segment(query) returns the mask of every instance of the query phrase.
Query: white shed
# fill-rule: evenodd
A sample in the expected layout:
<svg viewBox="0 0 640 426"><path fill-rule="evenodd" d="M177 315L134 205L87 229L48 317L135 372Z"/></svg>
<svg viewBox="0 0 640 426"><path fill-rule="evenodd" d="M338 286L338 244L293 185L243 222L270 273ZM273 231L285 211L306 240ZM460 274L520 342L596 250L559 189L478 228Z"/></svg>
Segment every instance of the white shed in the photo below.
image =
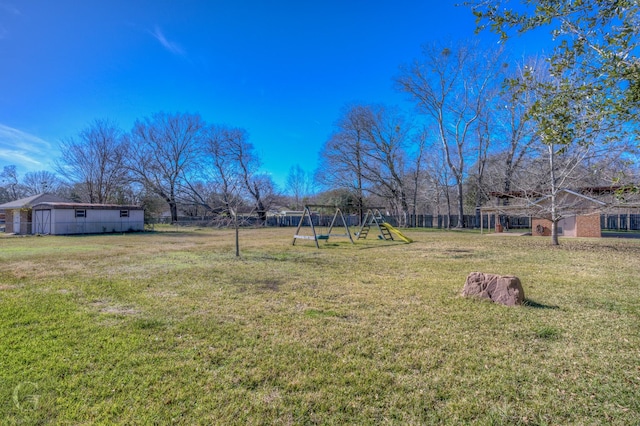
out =
<svg viewBox="0 0 640 426"><path fill-rule="evenodd" d="M95 204L52 202L44 202L33 205L33 219L32 234L66 235L73 234L87 234L144 231L144 211L142 207L130 205Z"/></svg>

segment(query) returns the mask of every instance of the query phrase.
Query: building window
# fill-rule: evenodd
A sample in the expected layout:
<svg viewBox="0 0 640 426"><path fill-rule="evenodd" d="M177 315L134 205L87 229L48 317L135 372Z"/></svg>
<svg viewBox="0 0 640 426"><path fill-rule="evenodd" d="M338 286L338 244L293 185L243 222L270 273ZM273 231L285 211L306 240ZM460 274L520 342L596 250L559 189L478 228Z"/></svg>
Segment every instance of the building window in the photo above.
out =
<svg viewBox="0 0 640 426"><path fill-rule="evenodd" d="M81 209L79 210L75 210L75 217L78 218L85 218L86 216L86 211L85 209Z"/></svg>
<svg viewBox="0 0 640 426"><path fill-rule="evenodd" d="M120 210L120 216L121 218L125 218L129 217L129 211L127 210Z"/></svg>

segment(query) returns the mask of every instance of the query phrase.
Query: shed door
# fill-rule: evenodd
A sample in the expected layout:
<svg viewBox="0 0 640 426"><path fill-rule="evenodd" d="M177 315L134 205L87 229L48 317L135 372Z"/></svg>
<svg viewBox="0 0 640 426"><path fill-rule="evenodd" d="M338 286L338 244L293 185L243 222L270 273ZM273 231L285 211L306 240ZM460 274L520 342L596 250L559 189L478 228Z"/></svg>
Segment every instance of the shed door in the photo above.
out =
<svg viewBox="0 0 640 426"><path fill-rule="evenodd" d="M13 213L13 233L18 234L20 233L20 214L21 214L20 210L14 210Z"/></svg>
<svg viewBox="0 0 640 426"><path fill-rule="evenodd" d="M34 234L51 234L51 209L45 210L36 210L34 217Z"/></svg>

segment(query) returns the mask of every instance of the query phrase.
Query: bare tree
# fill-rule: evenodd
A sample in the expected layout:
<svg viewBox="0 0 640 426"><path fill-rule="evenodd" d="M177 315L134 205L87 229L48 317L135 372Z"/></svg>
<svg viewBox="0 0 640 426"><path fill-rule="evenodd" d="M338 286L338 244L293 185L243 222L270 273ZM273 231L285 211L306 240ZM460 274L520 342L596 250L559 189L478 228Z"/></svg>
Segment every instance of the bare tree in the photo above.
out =
<svg viewBox="0 0 640 426"><path fill-rule="evenodd" d="M0 181L6 193L7 202L10 201L16 200L24 196L23 191L19 183L17 169L15 165L3 166L3 170L0 174Z"/></svg>
<svg viewBox="0 0 640 426"><path fill-rule="evenodd" d="M248 135L244 129L222 126L210 125L204 133L203 144L203 162L201 170L202 177L213 187L218 188L218 194L222 196L224 210L228 212L230 200L236 196L251 198L260 221L265 223L267 210L275 195L275 185L269 176L259 171L260 160L254 150L253 145L248 142ZM192 191L201 202L210 209L216 209L205 202L205 198L198 194L206 192L191 185Z"/></svg>
<svg viewBox="0 0 640 426"><path fill-rule="evenodd" d="M30 172L26 173L22 180L22 187L24 188L26 196L30 196L45 193L58 193L63 184L59 178L54 173L47 171L39 171L35 172Z"/></svg>
<svg viewBox="0 0 640 426"><path fill-rule="evenodd" d="M408 201L408 192L406 186L406 177L408 173L406 146L408 141L410 126L396 108L391 108L381 105L370 106L364 111L365 129L364 133L367 144L365 161L363 163L364 177L371 183L370 192L385 198L389 203L399 218L402 226L406 226L409 206Z"/></svg>
<svg viewBox="0 0 640 426"><path fill-rule="evenodd" d="M311 180L308 174L300 165L296 164L295 166L291 166L287 176L286 185L288 190L287 192L293 197L294 203L294 208L298 210L302 209L302 204L304 200L311 192Z"/></svg>
<svg viewBox="0 0 640 426"><path fill-rule="evenodd" d="M414 61L412 65L402 68L400 77L396 80L400 90L409 94L415 101L420 111L436 123L438 130L438 134L447 164L456 181L458 204L458 227L463 227L464 203L464 182L467 172L467 162L472 141L476 135L473 130L483 113L487 111L487 106L495 90L496 84L501 81L499 52L485 52L477 44L468 43L452 47L435 44L424 46L422 59Z"/></svg>
<svg viewBox="0 0 640 426"><path fill-rule="evenodd" d="M246 179L245 182L249 189L248 190L255 204L259 219L262 224L266 224L267 214L270 208L272 208L279 195L276 185L271 176L267 173L256 173L249 178L251 179Z"/></svg>
<svg viewBox="0 0 640 426"><path fill-rule="evenodd" d="M210 125L205 129L203 140L203 149L204 155L202 163L202 168L206 181L211 189L209 199L212 201L207 201L202 192L193 187L191 188L194 193L197 194L202 203L211 211L216 211L220 205L223 213L230 217L233 213L234 200L239 197L241 187L239 179L238 165L228 153L227 146L229 135L229 131L226 127Z"/></svg>
<svg viewBox="0 0 640 426"><path fill-rule="evenodd" d="M178 218L178 194L187 187L187 183L196 168L199 157L204 122L198 114L180 113L171 114L163 113L158 113L143 120L137 120L129 137L131 154L127 162L127 167L131 174L133 179L161 197L168 203L172 222L176 222Z"/></svg>
<svg viewBox="0 0 640 426"><path fill-rule="evenodd" d="M123 137L123 133L113 122L106 120L96 120L78 133L78 138L71 138L64 140L60 143L60 150L63 154L56 162L56 171L71 184L78 183L82 185L86 194L83 198L92 203L101 203L114 202L117 194L128 183L127 170L125 166L125 160L127 156L127 145Z"/></svg>
<svg viewBox="0 0 640 426"><path fill-rule="evenodd" d="M203 157L201 173L208 184L210 194L207 201L195 187L191 186L192 190L207 207L215 212L220 207L221 216L228 217L235 230L235 253L238 258L240 254L239 232L240 222L240 209L246 205L245 198L250 198L259 217L262 222L266 221L266 213L270 199L274 191L274 185L270 178L258 172L260 162L251 145L248 141L247 133L244 129L213 125L207 127L203 139Z"/></svg>
<svg viewBox="0 0 640 426"><path fill-rule="evenodd" d="M549 141L539 147L541 154L537 163L538 167L534 168L529 176L542 183L535 191L528 188L527 194L530 199L537 199L543 194L545 198L545 203L535 202L532 208L534 216L548 219L551 223L551 237L553 246L559 244L559 236L558 223L563 219L570 216L574 216L580 212L581 206L578 199L566 197L565 190L571 188L577 188L583 180L585 169L581 166L591 158L596 157L600 155L595 146L580 144L559 144Z"/></svg>
<svg viewBox="0 0 640 426"><path fill-rule="evenodd" d="M476 136L476 154L474 176L476 185L474 209L477 225L481 219L480 210L481 206L485 199L485 194L483 190L483 184L489 149L492 138L491 132L492 124L492 115L485 112L481 116L475 128Z"/></svg>
<svg viewBox="0 0 640 426"><path fill-rule="evenodd" d="M325 144L321 153L321 166L316 175L320 181L326 185L331 185L335 188L344 188L354 193L361 216L365 193L384 199L396 213L405 226L409 207L408 173L409 168L406 150L411 127L397 108L388 107L383 105L355 105L346 109L336 125L337 130Z"/></svg>
<svg viewBox="0 0 640 426"><path fill-rule="evenodd" d="M419 195L421 186L425 186L427 182L425 178L426 176L425 158L427 155L427 130L423 129L420 133L415 136L413 144L415 151L413 158L413 164L409 171L408 177L411 193L412 191L412 213L415 217L418 212Z"/></svg>
<svg viewBox="0 0 640 426"><path fill-rule="evenodd" d="M355 194L356 207L362 221L365 194L367 190L367 183L364 178L364 161L366 153L365 133L367 124L366 115L367 106L355 105L344 109L342 115L336 123L336 130L324 145L320 155L321 164L316 174L316 179L326 188L343 188Z"/></svg>
<svg viewBox="0 0 640 426"><path fill-rule="evenodd" d="M528 117L529 110L536 100L535 93L529 86L522 84L527 75L539 76L543 71L543 64L540 58L532 58L522 65L518 65L514 73L508 77L507 81L510 82L495 108L498 125L496 130L502 136L503 144L499 145L502 149L503 157L503 179L502 190L506 195L511 191L515 175L521 168L525 159L531 154L534 144L539 142L535 127ZM509 197L504 197L504 204L508 204Z"/></svg>
<svg viewBox="0 0 640 426"><path fill-rule="evenodd" d="M241 182L255 205L255 209L258 215L260 222L264 224L266 222L267 206L266 202L274 192L274 186L273 182L269 176L259 172L261 162L252 144L248 142L248 133L243 129L237 128L227 129L226 148L226 153L237 166L238 178Z"/></svg>
<svg viewBox="0 0 640 426"><path fill-rule="evenodd" d="M437 216L446 214L447 218L447 228L451 228L452 211L451 194L451 188L455 186L450 175L450 170L446 163L444 152L437 146L429 146L428 150L433 154L427 157L426 167L426 171L430 185L432 198L435 205L435 212ZM446 210L444 211L440 208L444 203Z"/></svg>

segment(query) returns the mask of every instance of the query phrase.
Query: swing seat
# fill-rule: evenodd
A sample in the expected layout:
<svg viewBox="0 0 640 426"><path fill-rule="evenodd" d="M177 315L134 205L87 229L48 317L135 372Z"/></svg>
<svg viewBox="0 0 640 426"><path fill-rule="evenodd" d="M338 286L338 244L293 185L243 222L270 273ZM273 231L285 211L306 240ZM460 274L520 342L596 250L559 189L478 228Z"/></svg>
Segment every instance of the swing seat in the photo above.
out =
<svg viewBox="0 0 640 426"><path fill-rule="evenodd" d="M317 238L319 240L327 240L329 239L329 235L318 235Z"/></svg>

